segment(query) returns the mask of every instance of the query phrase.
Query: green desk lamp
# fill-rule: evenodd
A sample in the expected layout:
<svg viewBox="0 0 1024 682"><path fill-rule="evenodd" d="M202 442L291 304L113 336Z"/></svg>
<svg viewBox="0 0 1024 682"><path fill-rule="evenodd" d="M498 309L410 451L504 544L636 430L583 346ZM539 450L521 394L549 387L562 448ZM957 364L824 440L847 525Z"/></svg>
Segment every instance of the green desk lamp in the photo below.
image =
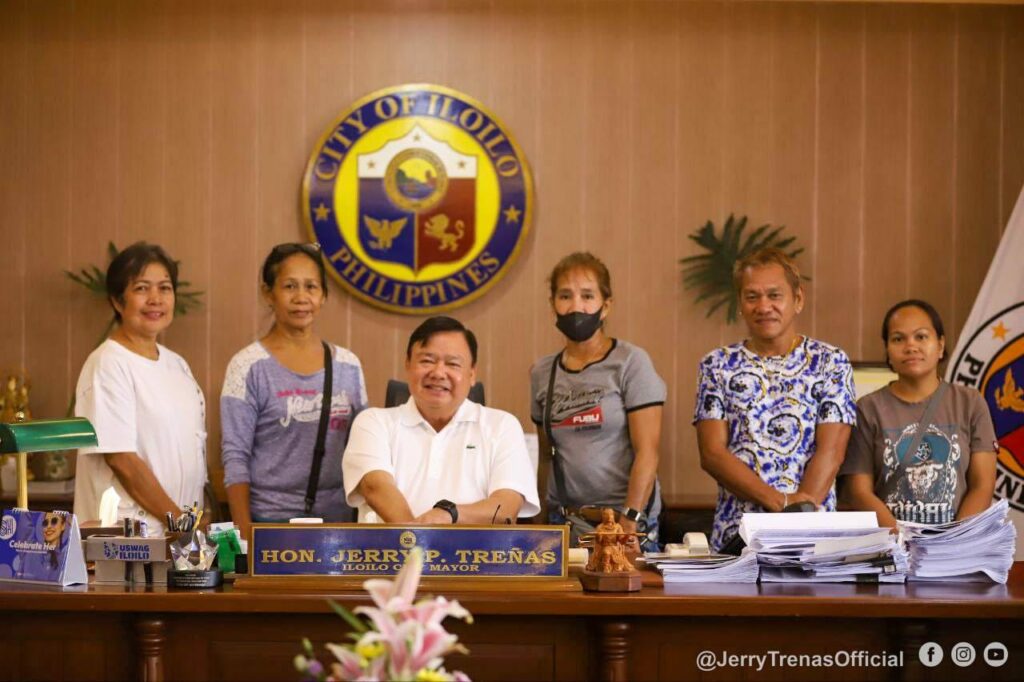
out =
<svg viewBox="0 0 1024 682"><path fill-rule="evenodd" d="M17 507L28 509L27 482L27 453L56 451L98 445L95 429L86 418L42 419L27 421L22 418L17 422L0 424L0 454L16 454L18 487L17 494Z"/></svg>

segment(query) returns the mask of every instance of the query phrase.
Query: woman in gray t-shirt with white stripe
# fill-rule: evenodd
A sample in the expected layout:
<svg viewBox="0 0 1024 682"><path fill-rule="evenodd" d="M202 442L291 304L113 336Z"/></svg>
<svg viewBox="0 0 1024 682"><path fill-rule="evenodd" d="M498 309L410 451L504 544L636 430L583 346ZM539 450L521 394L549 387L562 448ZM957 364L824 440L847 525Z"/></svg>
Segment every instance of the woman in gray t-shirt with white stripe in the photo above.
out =
<svg viewBox="0 0 1024 682"><path fill-rule="evenodd" d="M646 532L644 550L656 549L661 500L657 477L662 415L667 390L645 351L627 342L609 337L602 328L612 305L611 277L604 263L589 253L575 253L561 259L550 275L550 293L557 326L566 339L563 350L538 360L531 369L531 417L538 428L541 453L552 453L549 433L557 452L547 483L548 521L563 524L568 516L581 516L596 523L602 506L617 510L624 530Z"/></svg>

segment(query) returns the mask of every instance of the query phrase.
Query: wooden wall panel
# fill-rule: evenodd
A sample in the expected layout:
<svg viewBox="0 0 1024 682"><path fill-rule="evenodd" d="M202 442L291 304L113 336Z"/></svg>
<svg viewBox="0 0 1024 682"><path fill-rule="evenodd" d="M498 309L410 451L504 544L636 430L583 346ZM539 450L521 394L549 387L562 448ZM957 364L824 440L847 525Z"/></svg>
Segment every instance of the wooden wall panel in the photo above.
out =
<svg viewBox="0 0 1024 682"><path fill-rule="evenodd" d="M752 226L775 221L770 211L771 180L774 168L771 139L765 132L772 129L775 110L773 95L776 73L773 68L775 35L773 29L773 7L765 3L730 3L725 5L724 84L724 127L730 132L722 138L724 195L732 200L728 211L749 216Z"/></svg>
<svg viewBox="0 0 1024 682"><path fill-rule="evenodd" d="M726 133L724 124L726 104L724 79L720 77L726 62L725 17L722 5L700 4L691 11L681 11L678 25L680 49L676 64L680 94L676 160L678 223L679 238L673 241L679 258L699 254L699 247L685 237L711 219L721 231L723 220L732 208L731 199L727 206L724 190L725 178L729 175L721 142ZM701 469L692 425L699 359L723 340L723 316L705 318L706 305L694 305L692 292L680 293L674 305L676 360L673 374L667 374L663 368L656 367L669 386L669 401L665 414L669 437L663 440L661 470L666 491L683 493L709 490L709 480Z"/></svg>
<svg viewBox="0 0 1024 682"><path fill-rule="evenodd" d="M71 284L60 275L60 269L69 265L71 174L66 158L73 145L71 133L73 48L71 2L54 2L39 11L33 6L28 17L29 58L26 64L26 116L23 131L28 146L24 166L13 171L26 177L22 190L25 203L24 244L24 364L28 368L34 389L41 387L52 395L69 396L72 384L72 372L69 361L69 317L71 310ZM62 401L32 406L37 417L65 407Z"/></svg>
<svg viewBox="0 0 1024 682"><path fill-rule="evenodd" d="M678 346L675 339L676 314L681 296L681 279L677 263L684 235L676 189L679 185L679 149L680 74L676 63L665 64L664 54L677 54L681 38L678 31L679 6L663 2L649 11L632 10L630 18L630 39L634 47L630 78L634 92L629 98L629 128L646 132L636 143L631 159L628 186L628 215L625 223L627 236L628 267L631 274L629 299L622 298L614 313L617 319L626 321L627 339L641 346L647 351L669 390L668 400L663 413L662 452L671 453L679 430L689 429L688 424L673 418L681 397L675 393ZM665 456L666 464L671 467L678 458Z"/></svg>
<svg viewBox="0 0 1024 682"><path fill-rule="evenodd" d="M815 309L815 334L821 339L844 349L851 358L859 358L864 273L863 208L865 126L864 115L864 24L865 10L864 5L822 5L819 9L818 75L817 190L813 270L814 284L808 304Z"/></svg>
<svg viewBox="0 0 1024 682"><path fill-rule="evenodd" d="M106 321L107 308L64 279L60 269L105 264L108 239L122 246L139 237L163 243L183 264L182 275L205 293L203 310L176 321L165 341L187 357L208 398L212 477L219 479L219 393L227 362L240 348L265 333L271 320L259 296L257 270L270 245L306 237L298 207L299 182L312 147L330 122L357 98L383 87L417 80L446 84L482 100L514 133L533 169L537 193L532 233L513 269L486 297L454 313L478 332L489 404L514 412L528 429L528 367L559 346L544 280L558 257L590 248L608 261L617 291L610 332L647 348L669 387L661 474L667 493L703 493L714 488L699 466L691 422L698 359L714 346L742 338L744 329L705 316L681 285L678 259L697 252L686 236L710 218L719 226L730 212L786 226L807 250L799 261L812 277L802 330L844 347L855 360L880 358L876 327L887 304L910 294L934 301L956 331L971 305L1024 178L1024 8L783 3L542 1L512 2L365 0L28 3L0 4L0 238L9 262L0 275L0 366L26 366L35 380L32 405L40 416L63 413L83 361ZM333 282L320 325L325 337L351 348L363 361L371 402L382 404L386 379L401 375L406 337L422 319L385 313L354 300Z"/></svg>
<svg viewBox="0 0 1024 682"><path fill-rule="evenodd" d="M157 243L165 243L168 236L166 175L168 138L167 133L167 20L168 4L159 0L142 0L138 2L123 0L116 5L118 60L116 111L119 132L116 144L117 181L115 197L119 206L117 232L117 244L123 246L143 239Z"/></svg>
<svg viewBox="0 0 1024 682"><path fill-rule="evenodd" d="M910 186L910 218L905 237L909 255L905 267L908 297L928 300L946 317L952 316L954 295L952 270L956 261L953 250L955 149L951 141L955 140L955 98L954 93L956 28L954 11L950 6L933 8L916 7L908 9L911 29L910 44Z"/></svg>
<svg viewBox="0 0 1024 682"><path fill-rule="evenodd" d="M898 5L866 7L865 92L865 129L863 210L863 297L860 330L860 349L854 360L881 362L884 358L884 347L879 336L881 320L891 304L906 298L907 290L905 267L909 253L907 241L900 238L909 222L909 103L910 37L905 9Z"/></svg>
<svg viewBox="0 0 1024 682"><path fill-rule="evenodd" d="M25 366L25 317L26 261L25 257L29 215L26 199L26 173L7 173L0 185L0 206L3 212L0 218L4 264L0 269L0 352L0 369L13 369ZM25 134L28 112L27 92L29 55L28 11L25 3L8 3L0 23L0 119L0 156L10 168L28 168L30 155L29 143Z"/></svg>
<svg viewBox="0 0 1024 682"><path fill-rule="evenodd" d="M954 219L955 223L953 246L956 262L952 270L955 284L954 308L948 315L949 334L956 338L965 322L986 274L991 257L997 247L1004 225L999 223L1000 141L999 115L993 109L1001 99L1000 62L1002 51L1002 23L998 11L994 14L977 7L960 7L957 11L958 27L956 61L957 65L956 96L956 166Z"/></svg>

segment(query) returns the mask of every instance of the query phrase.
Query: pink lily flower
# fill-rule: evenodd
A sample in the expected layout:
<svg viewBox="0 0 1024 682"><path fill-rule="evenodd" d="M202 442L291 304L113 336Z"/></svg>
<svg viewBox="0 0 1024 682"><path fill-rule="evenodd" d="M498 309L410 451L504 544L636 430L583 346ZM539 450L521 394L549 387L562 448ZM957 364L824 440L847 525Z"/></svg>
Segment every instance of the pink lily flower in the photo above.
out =
<svg viewBox="0 0 1024 682"><path fill-rule="evenodd" d="M336 644L328 643L324 645L336 658L340 667L340 679L355 679L363 674L363 666L364 660L359 656L349 649ZM333 671L338 674L338 670Z"/></svg>
<svg viewBox="0 0 1024 682"><path fill-rule="evenodd" d="M363 582L375 605L357 607L353 612L367 616L374 629L362 633L355 645L325 645L338 661L331 665L331 677L341 680L411 680L428 671L440 676L431 679L446 679L469 682L469 677L458 671L449 674L443 667L443 656L454 651L469 653L458 642L457 635L449 634L440 623L449 616L472 622L472 615L457 602L438 597L414 602L422 571L424 556L421 548L414 548L409 554L405 564L395 580L373 579Z"/></svg>
<svg viewBox="0 0 1024 682"><path fill-rule="evenodd" d="M440 624L446 617L453 617L461 619L471 624L473 620L471 614L455 600L449 601L443 595L435 598L422 600L403 612L403 617L415 620L423 625L433 625Z"/></svg>
<svg viewBox="0 0 1024 682"><path fill-rule="evenodd" d="M411 606L415 597L422 571L423 561L423 552L419 547L415 547L409 554L403 567L394 581L383 579L370 579L363 582L363 587L370 595L377 607L394 614Z"/></svg>

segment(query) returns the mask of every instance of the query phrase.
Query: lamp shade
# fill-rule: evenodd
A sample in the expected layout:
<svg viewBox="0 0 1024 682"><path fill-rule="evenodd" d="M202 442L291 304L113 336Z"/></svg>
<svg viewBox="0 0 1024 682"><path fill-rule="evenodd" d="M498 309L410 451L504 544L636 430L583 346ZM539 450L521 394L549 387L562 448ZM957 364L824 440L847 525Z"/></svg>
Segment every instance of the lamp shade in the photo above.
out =
<svg viewBox="0 0 1024 682"><path fill-rule="evenodd" d="M95 445L98 443L95 431L90 422L84 418L68 418L64 419L46 419L0 424L0 453L37 452L45 452L71 449Z"/></svg>

